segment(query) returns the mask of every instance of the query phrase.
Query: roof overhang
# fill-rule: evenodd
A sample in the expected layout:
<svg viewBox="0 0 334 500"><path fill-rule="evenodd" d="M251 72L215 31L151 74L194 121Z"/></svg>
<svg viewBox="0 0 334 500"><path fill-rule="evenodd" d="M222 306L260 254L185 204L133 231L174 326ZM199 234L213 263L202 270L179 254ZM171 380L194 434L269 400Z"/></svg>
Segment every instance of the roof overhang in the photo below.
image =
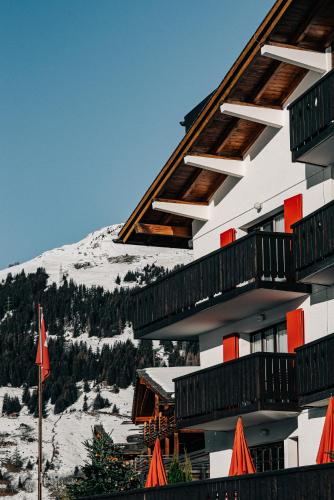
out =
<svg viewBox="0 0 334 500"><path fill-rule="evenodd" d="M244 172L245 168L242 164L248 150L267 126L281 126L280 112L289 97L306 74L309 69L320 72L325 68L326 60L321 56L334 40L334 3L330 0L277 0L261 24L216 90L212 94L187 132L142 198L120 232L119 241L127 243L187 248L193 221L197 217L184 216L185 210L171 212L159 210L162 206L153 203L158 198L175 203L208 204L216 191L230 174L234 164L238 172ZM217 161L207 162L188 161L195 156L212 158ZM244 105L251 105L249 110L240 114ZM199 210L194 210L193 214L198 216ZM221 162L226 159L226 168Z"/></svg>

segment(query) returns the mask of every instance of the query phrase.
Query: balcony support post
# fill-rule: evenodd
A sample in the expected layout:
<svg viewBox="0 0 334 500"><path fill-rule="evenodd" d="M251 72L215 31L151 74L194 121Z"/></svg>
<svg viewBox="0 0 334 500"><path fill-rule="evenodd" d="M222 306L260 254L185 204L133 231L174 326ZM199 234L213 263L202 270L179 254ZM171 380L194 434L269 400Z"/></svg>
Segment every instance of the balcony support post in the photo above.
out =
<svg viewBox="0 0 334 500"><path fill-rule="evenodd" d="M166 456L170 456L170 441L169 437L165 437L165 454Z"/></svg>
<svg viewBox="0 0 334 500"><path fill-rule="evenodd" d="M174 432L174 455L178 456L179 454L179 434L178 432Z"/></svg>

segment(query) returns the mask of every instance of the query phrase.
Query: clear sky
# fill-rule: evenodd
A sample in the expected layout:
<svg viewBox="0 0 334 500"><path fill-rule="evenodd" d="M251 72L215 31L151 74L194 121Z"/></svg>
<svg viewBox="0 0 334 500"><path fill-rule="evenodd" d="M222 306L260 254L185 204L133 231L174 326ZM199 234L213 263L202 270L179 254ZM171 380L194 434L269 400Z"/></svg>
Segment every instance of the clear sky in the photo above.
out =
<svg viewBox="0 0 334 500"><path fill-rule="evenodd" d="M0 267L31 258L46 250L79 240L91 231L107 225L124 222L185 132L179 123L187 112L217 86L275 0L0 0L0 120L1 124L0 143L1 176L0 187Z"/></svg>

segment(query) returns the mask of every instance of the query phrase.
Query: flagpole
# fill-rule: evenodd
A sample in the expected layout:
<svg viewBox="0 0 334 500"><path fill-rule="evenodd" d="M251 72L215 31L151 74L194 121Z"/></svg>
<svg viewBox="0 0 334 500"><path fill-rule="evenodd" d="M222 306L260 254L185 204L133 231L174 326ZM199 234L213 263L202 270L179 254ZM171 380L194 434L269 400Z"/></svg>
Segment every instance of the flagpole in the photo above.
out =
<svg viewBox="0 0 334 500"><path fill-rule="evenodd" d="M38 367L38 500L42 500L42 367L40 364ZM41 307L42 306L38 305L38 335L40 348L42 351L41 326Z"/></svg>

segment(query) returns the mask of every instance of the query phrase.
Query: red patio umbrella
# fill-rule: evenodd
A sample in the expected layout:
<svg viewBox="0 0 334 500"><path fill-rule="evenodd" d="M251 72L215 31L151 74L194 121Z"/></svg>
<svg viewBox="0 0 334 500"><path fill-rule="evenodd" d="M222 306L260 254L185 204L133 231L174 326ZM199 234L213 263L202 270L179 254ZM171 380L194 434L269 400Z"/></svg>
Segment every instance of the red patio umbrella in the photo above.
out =
<svg viewBox="0 0 334 500"><path fill-rule="evenodd" d="M161 451L160 442L158 438L156 440L152 457L148 474L147 479L145 484L145 488L158 486L163 486L167 484L167 479L165 470L162 458Z"/></svg>
<svg viewBox="0 0 334 500"><path fill-rule="evenodd" d="M328 406L324 425L321 439L316 461L319 464L333 462L333 458L330 456L334 454L334 397L331 397Z"/></svg>
<svg viewBox="0 0 334 500"><path fill-rule="evenodd" d="M244 433L243 425L241 416L239 417L237 422L234 440L233 449L229 473L229 476L234 476L246 474L255 473L256 472L250 452L246 440Z"/></svg>

